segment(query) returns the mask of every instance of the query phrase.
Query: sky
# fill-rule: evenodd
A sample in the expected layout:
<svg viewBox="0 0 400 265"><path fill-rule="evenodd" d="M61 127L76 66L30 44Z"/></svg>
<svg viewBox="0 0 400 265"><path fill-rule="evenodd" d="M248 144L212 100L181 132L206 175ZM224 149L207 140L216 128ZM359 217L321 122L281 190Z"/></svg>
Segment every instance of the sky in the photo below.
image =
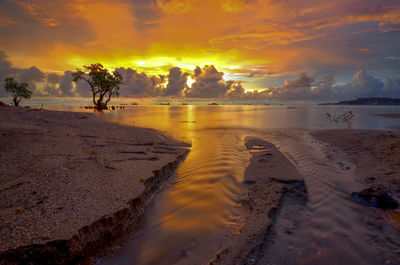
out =
<svg viewBox="0 0 400 265"><path fill-rule="evenodd" d="M89 97L89 89L84 83L72 83L71 71L88 64L99 62L111 70L117 69L123 74L124 84L121 88L121 97L157 99L212 100L304 101L323 102L373 96L400 97L400 0L195 0L0 0L0 78L13 77L22 82L27 82L36 97ZM4 89L0 89L0 97L6 97Z"/></svg>

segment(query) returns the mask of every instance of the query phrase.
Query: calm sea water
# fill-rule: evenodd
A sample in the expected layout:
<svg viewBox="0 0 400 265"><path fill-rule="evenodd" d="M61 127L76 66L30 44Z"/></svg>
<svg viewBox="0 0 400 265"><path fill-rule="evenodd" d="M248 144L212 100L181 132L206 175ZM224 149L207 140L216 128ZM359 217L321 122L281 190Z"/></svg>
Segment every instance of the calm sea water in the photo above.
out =
<svg viewBox="0 0 400 265"><path fill-rule="evenodd" d="M188 132L206 128L233 128L268 129L293 129L297 128L308 129L323 129L342 128L365 129L382 130L391 129L400 125L400 119L387 118L377 115L391 113L400 114L400 106L330 106L308 105L287 106L279 105L221 105L217 106L203 105L171 106L157 105L125 106L126 109L107 112L103 114L104 118L111 121L129 125L151 128L178 135L182 137L191 136ZM355 115L350 123L344 123L336 124L329 121L326 117L326 113L333 113L338 110L352 111ZM46 107L46 108L56 110L84 111L93 112L92 110L84 110L78 106L56 105Z"/></svg>
<svg viewBox="0 0 400 265"><path fill-rule="evenodd" d="M400 106L359 106L343 107L344 111L352 110L355 116L349 123L333 123L326 118L326 112L331 113L339 108L334 106L188 106L130 106L125 109L107 112L100 114L106 120L126 125L150 128L160 130L169 136L192 144L191 151L187 158L179 167L176 173L157 195L150 209L145 216L143 226L139 231L126 237L122 246L111 255L96 261L101 264L207 264L213 257L217 251L227 246L230 240L244 222L245 209L240 203L247 189L242 182L244 171L250 161L250 155L244 145L244 136L251 135L261 137L275 144L297 167L304 176L308 188L309 200L297 223L298 229L289 235L283 231L293 225L290 220L283 217L277 221L278 240L279 246L272 246L276 253L275 260L281 264L370 264L375 264L374 251L366 239L371 229L360 220L365 210L348 199L348 193L362 187L352 180L349 172L343 172L327 164L323 159L323 155L310 137L306 129L341 129L346 128L384 130L398 130L400 126L400 119L386 118L378 115L392 113L400 113ZM81 111L78 107L56 106L52 109ZM289 245L297 251L288 251L285 245Z"/></svg>

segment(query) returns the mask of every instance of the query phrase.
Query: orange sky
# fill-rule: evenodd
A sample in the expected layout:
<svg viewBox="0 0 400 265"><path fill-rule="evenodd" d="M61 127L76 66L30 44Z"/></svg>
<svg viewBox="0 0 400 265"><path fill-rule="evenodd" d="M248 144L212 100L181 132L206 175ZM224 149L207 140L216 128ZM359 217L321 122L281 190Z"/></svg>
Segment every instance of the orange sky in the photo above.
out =
<svg viewBox="0 0 400 265"><path fill-rule="evenodd" d="M6 53L13 67L25 68L36 66L45 73L54 72L62 73L80 66L98 61L110 68L129 67L151 74L166 74L171 67L177 66L191 72L196 66L213 65L225 74L223 79L245 80L247 89L262 89L276 81L283 82L283 78L305 72L311 75L328 74L349 78L361 68L397 77L400 54L398 45L400 38L400 3L392 0L310 0L306 1L294 0L141 0L86 0L5 0L0 3L0 49ZM374 69L378 61L382 64L380 68Z"/></svg>

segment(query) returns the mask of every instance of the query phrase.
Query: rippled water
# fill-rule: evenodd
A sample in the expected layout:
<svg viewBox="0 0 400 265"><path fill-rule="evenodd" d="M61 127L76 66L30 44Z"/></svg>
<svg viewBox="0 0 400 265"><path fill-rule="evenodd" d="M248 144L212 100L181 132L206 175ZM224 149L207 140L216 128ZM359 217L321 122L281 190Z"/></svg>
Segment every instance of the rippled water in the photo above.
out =
<svg viewBox="0 0 400 265"><path fill-rule="evenodd" d="M311 139L306 129L335 129L346 128L369 129L393 129L400 128L400 119L384 118L376 114L400 113L400 107L392 106L371 106L345 107L354 111L355 116L351 123L333 124L326 119L325 112L332 112L337 106L299 106L295 108L284 106L136 106L122 110L105 113L101 115L107 120L123 124L157 129L176 139L191 142L191 152L168 183L158 193L150 209L146 214L143 227L140 231L127 237L123 246L112 255L100 260L100 264L205 264L214 256L217 250L226 246L230 239L229 235L237 232L243 222L242 215L241 199L246 189L242 183L243 173L249 162L250 154L244 146L244 136L251 135L261 137L275 144L298 168L304 176L309 194L309 200L305 209L300 215L293 217L290 212L283 212L277 223L278 238L269 251L273 251L272 259L263 263L298 264L336 264L340 261L346 261L341 264L375 264L374 252L368 244L369 228L361 219L363 208L348 200L348 193L361 187L352 180L350 172L340 170L324 162L320 146ZM293 227L294 232L287 233L288 227Z"/></svg>
<svg viewBox="0 0 400 265"><path fill-rule="evenodd" d="M323 146L310 137L307 131L289 131L282 134L263 136L281 147L281 151L288 155L305 178L309 198L306 207L300 209L292 206L284 207L276 223L277 236L273 245L268 249L269 255L264 257L260 264L384 264L396 256L395 251L399 248L391 240L396 240L400 240L399 231L394 222L390 220L384 211L376 209L366 208L349 199L349 193L366 188L361 184L354 181L353 171L339 168L327 163L324 159ZM380 247L388 248L383 252L377 248L378 242ZM390 239L387 235L394 236ZM351 163L347 164L352 167Z"/></svg>

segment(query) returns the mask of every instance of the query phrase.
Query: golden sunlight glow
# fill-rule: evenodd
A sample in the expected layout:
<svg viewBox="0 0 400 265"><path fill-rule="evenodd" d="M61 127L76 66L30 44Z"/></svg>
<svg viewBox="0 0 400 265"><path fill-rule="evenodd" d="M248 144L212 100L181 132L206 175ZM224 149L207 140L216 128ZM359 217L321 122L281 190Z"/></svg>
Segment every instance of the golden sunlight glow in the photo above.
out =
<svg viewBox="0 0 400 265"><path fill-rule="evenodd" d="M378 7L369 1L365 1L365 8L358 8L358 0L332 1L283 1L225 0L158 0L154 1L98 0L69 0L61 1L35 0L33 5L25 1L10 1L9 6L20 10L14 12L0 11L0 30L4 39L0 44L0 51L4 51L7 59L14 68L29 68L34 66L46 73L60 73L93 63L99 62L109 69L120 67L135 69L148 75L167 75L171 67L181 67L183 72L192 72L196 66L214 65L218 71L224 72L224 79L231 78L246 82L246 89L263 89L268 82L263 83L254 80L259 77L268 78L272 75L295 76L300 72L317 73L322 65L334 69L345 69L360 65L370 58L382 52L382 59L395 56L397 51L396 40L388 35L398 30L400 19L400 5L388 1ZM388 38L384 45L375 45L380 41L370 42L368 38L379 39ZM5 38L10 32L17 32L9 38ZM355 44L354 34L361 38ZM366 45L360 46L361 39ZM349 9L348 5L353 5L354 9ZM369 38L365 32L374 36Z"/></svg>
<svg viewBox="0 0 400 265"><path fill-rule="evenodd" d="M189 55L186 57L166 57L168 56L152 57L148 56L144 57L139 57L135 56L130 58L122 58L117 56L108 58L103 58L101 61L104 66L111 69L119 67L130 67L136 69L141 72L146 72L147 74L154 75L167 74L169 69L173 67L179 67L184 70L182 71L191 72L198 66L202 67L206 65L214 65L218 69L228 73L246 66L242 63L235 63L236 59L215 55L211 55L207 57L194 57ZM92 63L97 60L90 57L72 56L67 61L69 65L78 66L86 65Z"/></svg>
<svg viewBox="0 0 400 265"><path fill-rule="evenodd" d="M187 79L187 83L188 87L191 87L192 85L195 81L190 75Z"/></svg>

